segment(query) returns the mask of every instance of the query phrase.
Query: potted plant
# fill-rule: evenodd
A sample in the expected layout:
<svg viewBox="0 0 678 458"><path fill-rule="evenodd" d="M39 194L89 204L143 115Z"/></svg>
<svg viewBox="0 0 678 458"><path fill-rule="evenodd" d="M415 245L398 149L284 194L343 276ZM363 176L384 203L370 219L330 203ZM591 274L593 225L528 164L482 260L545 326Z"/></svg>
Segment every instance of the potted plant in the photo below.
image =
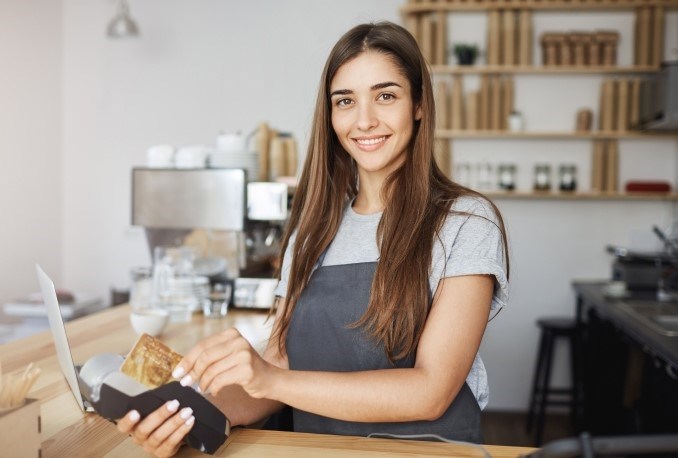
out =
<svg viewBox="0 0 678 458"><path fill-rule="evenodd" d="M454 45L453 50L454 54L457 59L458 65L473 65L477 56L478 56L479 52L477 45L473 44L458 43Z"/></svg>

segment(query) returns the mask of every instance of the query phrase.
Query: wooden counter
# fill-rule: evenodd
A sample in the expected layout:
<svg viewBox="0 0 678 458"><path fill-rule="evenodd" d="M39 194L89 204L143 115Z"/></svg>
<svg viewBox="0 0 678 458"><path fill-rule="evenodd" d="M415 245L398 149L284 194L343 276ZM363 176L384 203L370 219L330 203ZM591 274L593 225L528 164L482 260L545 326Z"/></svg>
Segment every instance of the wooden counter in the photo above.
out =
<svg viewBox="0 0 678 458"><path fill-rule="evenodd" d="M22 371L28 363L34 362L43 372L28 396L41 401L42 440L42 457L78 456L148 456L126 436L119 433L114 425L95 414L81 412L60 371L50 332L44 332L34 336L0 346L0 358L3 374ZM236 429L217 455L231 457L307 457L384 456L482 456L482 452L476 447L439 443L307 434L247 429ZM104 352L126 353L137 339L129 323L129 306L119 306L90 316L67 323L67 332L74 360L80 364L93 355ZM261 312L231 311L226 318L219 320L207 320L196 314L190 324L171 324L160 338L178 352L185 352L204 337L234 325L256 348L263 348L270 331L270 321L266 322L266 314ZM529 448L486 446L486 450L494 457L515 457L530 452ZM177 456L206 456L194 450L184 447Z"/></svg>

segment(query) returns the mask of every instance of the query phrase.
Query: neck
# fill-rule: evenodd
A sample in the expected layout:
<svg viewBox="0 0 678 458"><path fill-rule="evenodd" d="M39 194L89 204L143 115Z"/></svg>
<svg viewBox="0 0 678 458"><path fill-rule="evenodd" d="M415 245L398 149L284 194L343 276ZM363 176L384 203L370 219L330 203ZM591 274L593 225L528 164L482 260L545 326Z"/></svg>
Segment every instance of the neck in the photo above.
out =
<svg viewBox="0 0 678 458"><path fill-rule="evenodd" d="M358 193L353 204L354 211L361 214L370 214L380 212L384 210L385 204L382 199L381 192L382 185L384 180L371 177L360 176Z"/></svg>

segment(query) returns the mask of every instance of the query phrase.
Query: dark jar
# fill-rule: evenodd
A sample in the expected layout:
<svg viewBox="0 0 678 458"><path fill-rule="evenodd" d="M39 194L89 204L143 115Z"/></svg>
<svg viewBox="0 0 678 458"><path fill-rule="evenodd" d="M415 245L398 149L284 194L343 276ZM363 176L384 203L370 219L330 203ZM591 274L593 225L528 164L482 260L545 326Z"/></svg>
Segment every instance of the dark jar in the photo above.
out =
<svg viewBox="0 0 678 458"><path fill-rule="evenodd" d="M535 164L534 185L534 191L549 191L551 188L551 169L550 165L546 164Z"/></svg>
<svg viewBox="0 0 678 458"><path fill-rule="evenodd" d="M577 181L576 177L577 171L576 165L572 164L562 164L559 169L559 189L562 191L575 191L577 187Z"/></svg>
<svg viewBox="0 0 678 458"><path fill-rule="evenodd" d="M500 164L498 168L498 176L499 180L498 185L501 190L511 191L515 190L516 174L516 166L513 164Z"/></svg>

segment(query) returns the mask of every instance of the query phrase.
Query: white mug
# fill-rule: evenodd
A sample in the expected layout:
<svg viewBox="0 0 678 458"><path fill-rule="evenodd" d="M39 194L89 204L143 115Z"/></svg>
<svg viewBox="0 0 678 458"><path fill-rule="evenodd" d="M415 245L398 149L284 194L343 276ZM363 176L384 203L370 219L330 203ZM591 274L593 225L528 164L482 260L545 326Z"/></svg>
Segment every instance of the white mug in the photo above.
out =
<svg viewBox="0 0 678 458"><path fill-rule="evenodd" d="M216 142L217 149L223 151L238 152L247 151L247 138L239 133L222 133L218 135Z"/></svg>

